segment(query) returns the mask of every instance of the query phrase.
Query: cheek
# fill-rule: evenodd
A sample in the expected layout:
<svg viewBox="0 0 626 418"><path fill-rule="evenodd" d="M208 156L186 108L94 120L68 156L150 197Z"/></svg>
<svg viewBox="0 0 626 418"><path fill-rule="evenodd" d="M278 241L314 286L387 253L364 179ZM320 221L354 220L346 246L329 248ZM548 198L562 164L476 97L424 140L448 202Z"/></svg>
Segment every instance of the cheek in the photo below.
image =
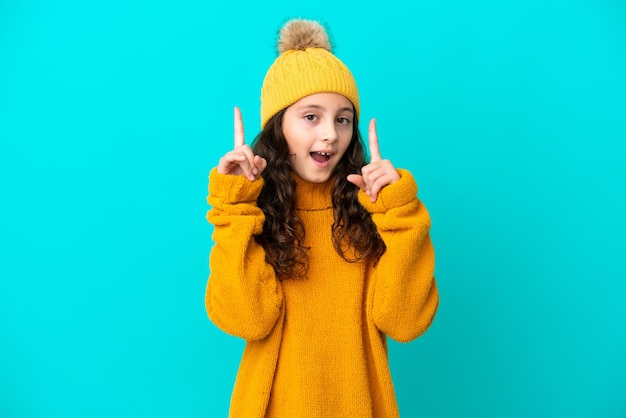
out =
<svg viewBox="0 0 626 418"><path fill-rule="evenodd" d="M297 153L298 147L297 141L293 140L293 136L289 137L285 137L288 150L289 154L292 155Z"/></svg>
<svg viewBox="0 0 626 418"><path fill-rule="evenodd" d="M353 133L353 129L346 129L345 132L342 133L342 143L345 150L348 147L352 140Z"/></svg>
<svg viewBox="0 0 626 418"><path fill-rule="evenodd" d="M299 153L308 153L309 142L309 138L310 134L305 130L301 129L297 124L292 124L287 128L283 127L283 134L285 138L289 152L292 155Z"/></svg>
<svg viewBox="0 0 626 418"><path fill-rule="evenodd" d="M288 128L287 128L283 126L283 136L285 140L289 154L293 154L294 152L294 144L295 144L293 139L295 136L292 129Z"/></svg>
<svg viewBox="0 0 626 418"><path fill-rule="evenodd" d="M342 141L340 149L340 151L342 158L344 157L349 146L351 141L351 138L346 139L348 140Z"/></svg>

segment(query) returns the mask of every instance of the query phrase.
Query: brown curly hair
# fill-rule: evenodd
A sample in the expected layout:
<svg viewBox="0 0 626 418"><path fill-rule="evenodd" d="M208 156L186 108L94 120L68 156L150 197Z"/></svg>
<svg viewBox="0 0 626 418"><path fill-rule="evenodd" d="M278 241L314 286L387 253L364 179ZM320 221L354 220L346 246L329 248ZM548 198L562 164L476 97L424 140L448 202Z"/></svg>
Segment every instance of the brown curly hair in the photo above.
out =
<svg viewBox="0 0 626 418"><path fill-rule="evenodd" d="M304 225L297 215L295 201L296 184L292 176L288 146L282 131L283 109L271 118L260 133L254 140L252 146L254 154L266 158L267 166L263 172L264 186L256 203L266 216L262 233L254 238L264 247L266 254L266 261L272 265L279 279L301 278L306 275L308 268L308 249L303 244L305 236ZM348 262L371 260L375 265L385 251L386 247L373 222L370 214L358 201L358 187L346 180L347 175L357 173L367 162L365 150L358 128L358 121L355 115L351 141L335 170L332 197L334 212L334 221L332 227L332 238L334 247L337 253Z"/></svg>

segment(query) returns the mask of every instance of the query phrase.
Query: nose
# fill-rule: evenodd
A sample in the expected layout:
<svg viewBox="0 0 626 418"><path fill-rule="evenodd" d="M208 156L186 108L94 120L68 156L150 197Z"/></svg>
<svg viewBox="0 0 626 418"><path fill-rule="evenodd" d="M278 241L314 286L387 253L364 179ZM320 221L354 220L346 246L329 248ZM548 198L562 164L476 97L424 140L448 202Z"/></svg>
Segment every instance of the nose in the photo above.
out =
<svg viewBox="0 0 626 418"><path fill-rule="evenodd" d="M337 129L335 125L335 121L332 119L327 119L327 121L324 125L323 123L324 129L322 133L322 138L323 142L334 142L337 140L338 136Z"/></svg>

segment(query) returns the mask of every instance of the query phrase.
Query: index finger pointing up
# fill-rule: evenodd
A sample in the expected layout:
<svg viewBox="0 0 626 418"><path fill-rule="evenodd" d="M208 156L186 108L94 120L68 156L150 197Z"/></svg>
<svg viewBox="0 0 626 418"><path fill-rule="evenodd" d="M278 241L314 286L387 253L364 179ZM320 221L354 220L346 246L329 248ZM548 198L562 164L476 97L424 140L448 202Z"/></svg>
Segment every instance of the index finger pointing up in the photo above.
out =
<svg viewBox="0 0 626 418"><path fill-rule="evenodd" d="M370 154L370 162L374 162L379 161L382 159L381 157L378 140L376 129L376 121L373 117L370 121L368 131L368 139Z"/></svg>
<svg viewBox="0 0 626 418"><path fill-rule="evenodd" d="M245 144L243 123L241 111L238 107L234 107L234 147L236 148Z"/></svg>

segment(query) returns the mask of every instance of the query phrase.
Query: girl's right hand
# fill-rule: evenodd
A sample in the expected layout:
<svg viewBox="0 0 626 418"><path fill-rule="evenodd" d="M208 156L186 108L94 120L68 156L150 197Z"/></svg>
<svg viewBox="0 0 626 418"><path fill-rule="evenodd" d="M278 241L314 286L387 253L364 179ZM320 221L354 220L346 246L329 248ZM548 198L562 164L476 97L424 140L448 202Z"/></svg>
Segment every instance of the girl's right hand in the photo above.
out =
<svg viewBox="0 0 626 418"><path fill-rule="evenodd" d="M262 171L266 168L267 164L266 160L258 155L254 155L251 148L245 143L242 116L239 107L234 107L234 149L223 156L219 161L217 172L220 174L243 175L247 177L252 182L261 175Z"/></svg>

